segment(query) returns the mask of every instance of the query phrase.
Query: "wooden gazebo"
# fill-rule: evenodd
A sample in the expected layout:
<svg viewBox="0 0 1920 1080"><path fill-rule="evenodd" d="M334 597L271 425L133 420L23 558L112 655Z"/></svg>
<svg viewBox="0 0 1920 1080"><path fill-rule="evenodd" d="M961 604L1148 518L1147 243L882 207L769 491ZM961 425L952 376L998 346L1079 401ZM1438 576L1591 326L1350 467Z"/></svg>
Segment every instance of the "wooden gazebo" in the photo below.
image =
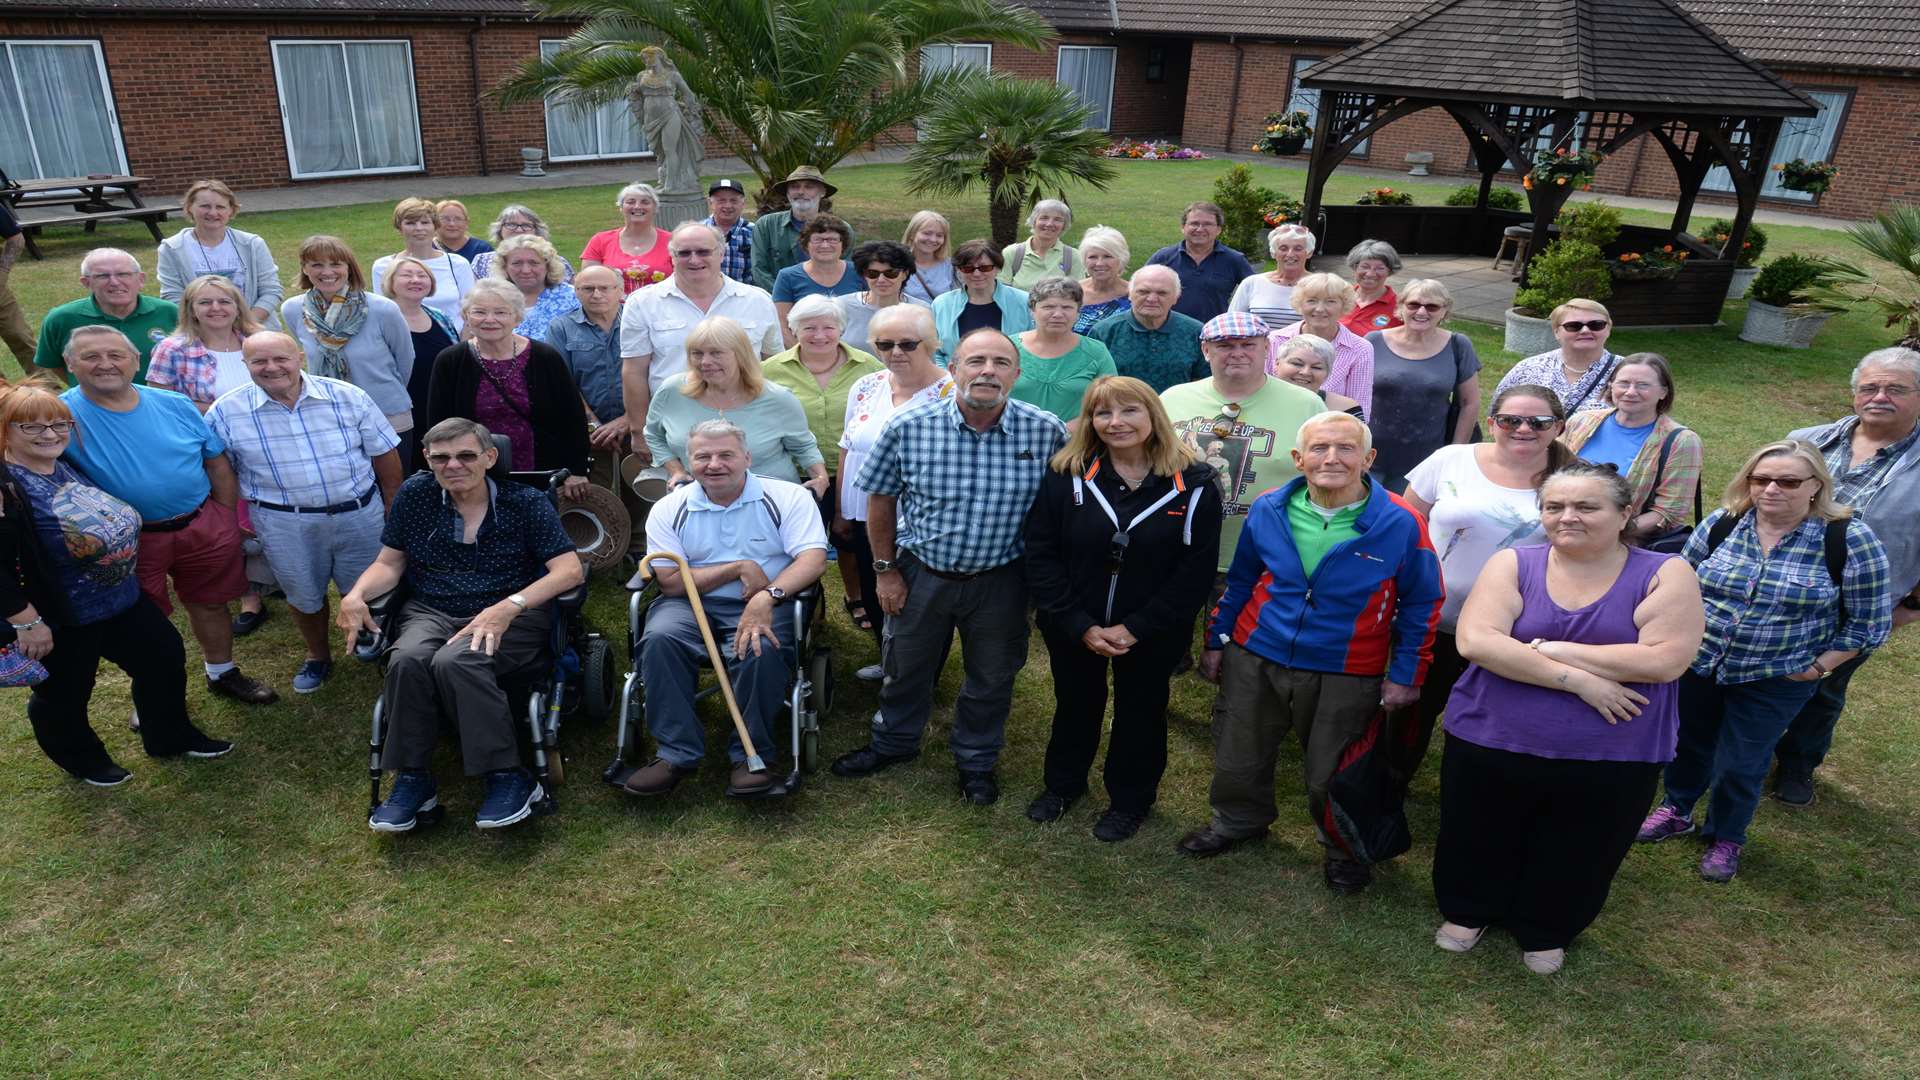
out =
<svg viewBox="0 0 1920 1080"><path fill-rule="evenodd" d="M1654 139L1672 163L1680 194L1668 237L1683 237L1703 182L1714 164L1727 166L1738 204L1730 237L1721 252L1699 251L1717 266L1695 265L1667 290L1670 309L1698 291L1696 318L1676 308L1650 321L1711 323L1716 319L1736 254L1744 242L1783 117L1815 115L1815 103L1668 0L1442 0L1372 39L1327 59L1302 74L1302 85L1320 90L1320 105L1304 199L1306 219L1332 251L1348 231L1329 218L1321 200L1332 171L1381 127L1420 110L1442 107L1463 130L1481 178L1475 208L1406 208L1450 212L1428 225L1416 221L1399 229L1405 252L1492 252L1504 227L1530 218L1536 253L1574 187L1534 183L1528 191L1530 215L1490 210L1486 202L1496 175L1504 170L1528 175L1539 149L1594 150L1608 156L1643 135Z"/></svg>

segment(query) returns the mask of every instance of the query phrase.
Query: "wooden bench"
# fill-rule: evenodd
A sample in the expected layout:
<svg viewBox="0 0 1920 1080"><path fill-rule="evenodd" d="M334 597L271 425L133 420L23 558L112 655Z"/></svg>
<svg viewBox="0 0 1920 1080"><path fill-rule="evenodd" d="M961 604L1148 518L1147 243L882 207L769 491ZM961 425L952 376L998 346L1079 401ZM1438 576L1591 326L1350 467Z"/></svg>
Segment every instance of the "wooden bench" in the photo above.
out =
<svg viewBox="0 0 1920 1080"><path fill-rule="evenodd" d="M79 224L84 225L86 233L94 233L98 223L128 220L137 221L146 224L156 244L164 238L158 224L168 218L172 210L164 207L138 207L86 212L71 212L19 220L20 228L25 236L28 253L34 259L44 258L35 245L35 235L41 228Z"/></svg>

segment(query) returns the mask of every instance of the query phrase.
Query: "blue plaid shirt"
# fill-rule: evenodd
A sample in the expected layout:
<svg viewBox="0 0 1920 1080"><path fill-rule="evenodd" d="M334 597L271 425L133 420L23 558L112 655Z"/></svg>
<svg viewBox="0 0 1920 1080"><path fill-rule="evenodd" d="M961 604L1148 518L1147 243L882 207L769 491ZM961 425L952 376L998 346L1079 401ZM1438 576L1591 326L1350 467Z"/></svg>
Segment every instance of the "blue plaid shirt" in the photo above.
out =
<svg viewBox="0 0 1920 1080"><path fill-rule="evenodd" d="M933 569L953 573L975 573L1005 565L1024 554L1024 521L1052 457L1066 442L1065 427L1055 416L1020 401L1009 401L998 421L983 434L966 425L957 395L906 409L890 419L855 481L857 487L874 495L898 497L896 544Z"/></svg>
<svg viewBox="0 0 1920 1080"><path fill-rule="evenodd" d="M371 397L358 387L344 381L303 373L301 394L291 408L278 403L256 384L238 388L222 396L211 406L203 419L224 443L245 499L313 510L359 499L376 485L371 459L397 447L398 437Z"/></svg>
<svg viewBox="0 0 1920 1080"><path fill-rule="evenodd" d="M1899 442L1880 449L1857 468L1853 468L1851 439L1858 424L1858 417L1851 417L1841 424L1835 436L1819 448L1834 479L1834 501L1864 512L1886 476L1893 467L1913 446L1920 437L1920 425Z"/></svg>
<svg viewBox="0 0 1920 1080"><path fill-rule="evenodd" d="M726 240L726 249L722 262L722 271L725 276L734 280L752 284L751 263L751 246L753 227L751 222L742 217L731 230L723 230ZM710 215L701 223L718 228L715 218Z"/></svg>
<svg viewBox="0 0 1920 1080"><path fill-rule="evenodd" d="M1824 519L1810 517L1768 553L1763 551L1749 511L1709 558L1706 554L1708 532L1728 511L1715 509L1696 529L1681 553L1699 575L1706 617L1706 636L1691 671L1724 684L1746 683L1806 670L1814 659L1827 650L1870 650L1887 641L1892 626L1889 564L1883 546L1864 521L1852 520L1847 530L1847 558L1840 588L1834 585L1824 560Z"/></svg>

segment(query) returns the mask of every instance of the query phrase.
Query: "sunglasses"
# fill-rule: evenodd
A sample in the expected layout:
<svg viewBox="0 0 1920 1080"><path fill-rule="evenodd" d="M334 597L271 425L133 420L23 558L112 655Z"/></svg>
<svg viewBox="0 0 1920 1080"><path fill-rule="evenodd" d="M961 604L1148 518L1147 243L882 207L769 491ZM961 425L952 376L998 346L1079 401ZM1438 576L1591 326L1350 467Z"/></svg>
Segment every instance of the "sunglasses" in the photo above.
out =
<svg viewBox="0 0 1920 1080"><path fill-rule="evenodd" d="M1242 413L1242 406L1238 403L1229 402L1223 405L1221 415L1215 418L1211 427L1212 433L1218 438L1227 438L1232 434Z"/></svg>
<svg viewBox="0 0 1920 1080"><path fill-rule="evenodd" d="M880 268L876 267L870 267L862 271L862 276L869 280L884 278L890 281L904 277L906 271L897 268L889 267Z"/></svg>
<svg viewBox="0 0 1920 1080"><path fill-rule="evenodd" d="M1804 483L1811 481L1814 477L1778 477L1749 474L1746 479L1749 487L1755 489L1763 489L1770 485L1775 485L1783 491L1789 492L1798 490Z"/></svg>
<svg viewBox="0 0 1920 1080"><path fill-rule="evenodd" d="M1490 418L1500 429L1510 432L1517 431L1524 425L1536 432L1548 431L1559 423L1559 419L1551 415L1529 416L1522 416L1507 414L1496 414Z"/></svg>
<svg viewBox="0 0 1920 1080"><path fill-rule="evenodd" d="M712 248L688 248L673 253L673 257L682 258L694 257L705 258L711 257L716 251Z"/></svg>
<svg viewBox="0 0 1920 1080"><path fill-rule="evenodd" d="M1608 320L1594 319L1583 321L1575 320L1559 324L1559 328L1569 333L1574 333L1583 329L1594 332L1605 330L1609 325Z"/></svg>
<svg viewBox="0 0 1920 1080"><path fill-rule="evenodd" d="M76 425L70 421L56 421L47 423L29 422L16 422L12 425L25 435L35 437L50 431L58 435L68 435Z"/></svg>
<svg viewBox="0 0 1920 1080"><path fill-rule="evenodd" d="M995 265L989 262L960 268L960 272L966 274L990 274L997 273L998 269Z"/></svg>
<svg viewBox="0 0 1920 1080"><path fill-rule="evenodd" d="M1404 306L1410 311L1433 311L1437 312L1445 310L1448 305L1441 303L1410 301L1404 301Z"/></svg>
<svg viewBox="0 0 1920 1080"><path fill-rule="evenodd" d="M902 339L896 340L882 339L871 341L875 353L883 355L897 350L903 352L911 353L916 351L923 345L923 339Z"/></svg>
<svg viewBox="0 0 1920 1080"><path fill-rule="evenodd" d="M450 453L428 453L423 456L432 467L444 467L450 463L456 461L464 465L471 465L483 457L480 451L467 450Z"/></svg>

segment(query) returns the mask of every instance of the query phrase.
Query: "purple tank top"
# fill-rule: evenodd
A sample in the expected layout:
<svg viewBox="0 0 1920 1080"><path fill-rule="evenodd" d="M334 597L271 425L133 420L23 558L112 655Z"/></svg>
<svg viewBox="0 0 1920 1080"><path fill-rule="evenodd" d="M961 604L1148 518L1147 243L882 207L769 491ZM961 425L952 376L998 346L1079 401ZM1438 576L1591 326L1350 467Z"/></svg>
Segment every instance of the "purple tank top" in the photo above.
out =
<svg viewBox="0 0 1920 1080"><path fill-rule="evenodd" d="M1473 664L1454 685L1446 710L1444 729L1451 735L1487 747L1555 759L1663 763L1674 758L1677 735L1677 684L1626 684L1649 699L1637 718L1613 726L1575 693L1508 680ZM1547 544L1515 547L1523 608L1510 633L1517 640L1547 639L1597 645L1632 643L1639 640L1633 614L1663 562L1675 556L1629 547L1627 561L1612 587L1596 602L1576 610L1562 609L1549 595L1546 582Z"/></svg>

